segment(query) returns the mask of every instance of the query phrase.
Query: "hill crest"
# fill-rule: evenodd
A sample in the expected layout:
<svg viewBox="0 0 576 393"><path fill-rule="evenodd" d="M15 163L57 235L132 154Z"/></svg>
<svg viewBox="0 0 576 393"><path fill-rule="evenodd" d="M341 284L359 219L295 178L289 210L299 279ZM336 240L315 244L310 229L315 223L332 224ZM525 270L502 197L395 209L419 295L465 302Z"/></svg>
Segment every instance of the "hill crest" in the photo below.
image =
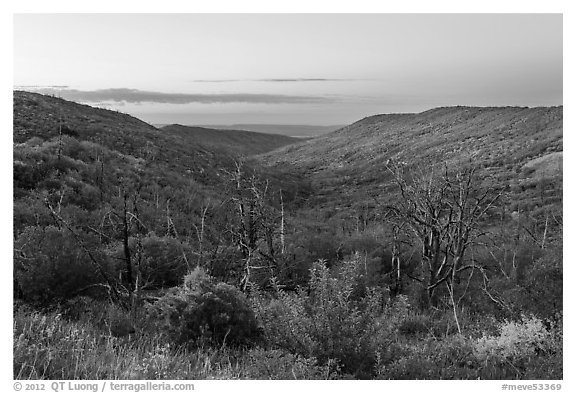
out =
<svg viewBox="0 0 576 393"><path fill-rule="evenodd" d="M388 159L427 169L442 163L454 170L471 162L481 168L485 175L495 179L500 186L509 188L516 184L523 190L533 189L546 180L554 198L539 205L551 205L558 204L562 186L561 153L563 149L563 107L541 107L533 108L511 107L445 107L414 114L392 114L371 116L331 133L258 156L263 165L299 174L314 184L316 198L309 201L313 205L329 203L340 204L339 198L346 205L361 203L390 191L391 178L386 166ZM524 198L527 194L518 196Z"/></svg>

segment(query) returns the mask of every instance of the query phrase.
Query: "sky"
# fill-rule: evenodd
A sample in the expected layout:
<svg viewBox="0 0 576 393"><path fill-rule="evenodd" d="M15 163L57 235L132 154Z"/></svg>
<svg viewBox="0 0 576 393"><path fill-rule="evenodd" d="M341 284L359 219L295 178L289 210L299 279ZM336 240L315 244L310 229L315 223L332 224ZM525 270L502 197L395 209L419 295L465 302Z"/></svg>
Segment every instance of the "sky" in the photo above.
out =
<svg viewBox="0 0 576 393"><path fill-rule="evenodd" d="M563 104L562 14L15 14L14 19L14 88L58 95L66 99L122 111L154 124L174 123L204 125L249 123L331 125L347 124L380 113L418 112L440 106L464 105L483 106L550 106Z"/></svg>

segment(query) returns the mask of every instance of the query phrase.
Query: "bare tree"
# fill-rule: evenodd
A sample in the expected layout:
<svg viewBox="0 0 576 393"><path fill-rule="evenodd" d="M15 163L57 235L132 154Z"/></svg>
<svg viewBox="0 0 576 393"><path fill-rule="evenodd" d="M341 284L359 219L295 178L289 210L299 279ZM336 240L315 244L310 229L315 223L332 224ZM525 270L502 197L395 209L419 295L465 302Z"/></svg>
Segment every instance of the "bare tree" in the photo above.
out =
<svg viewBox="0 0 576 393"><path fill-rule="evenodd" d="M275 239L279 225L277 221L280 220L280 227L283 223L283 215L277 216L276 212L268 205L269 191L269 185L267 181L263 181L254 174L248 175L244 172L242 162L236 162L235 170L229 173L232 186L229 199L234 212L234 222L230 229L231 234L243 257L243 276L240 283L242 289L246 290L250 284L253 270L267 269L274 275L278 266L276 257L277 253ZM263 260L267 262L264 264L257 262Z"/></svg>
<svg viewBox="0 0 576 393"><path fill-rule="evenodd" d="M454 308L455 317L459 328L454 299L454 287L460 274L467 270L477 268L474 262L465 258L467 250L477 239L485 234L481 229L483 219L498 200L503 191L482 185L475 167L471 166L455 171L450 171L446 164L439 175L433 168L424 173L411 172L401 165L391 165L387 168L393 174L400 193L400 200L395 204L388 207L399 220L405 223L422 247L422 261L425 273L419 279L425 286L429 301L433 303L436 301L435 292L440 285L446 285Z"/></svg>
<svg viewBox="0 0 576 393"><path fill-rule="evenodd" d="M279 193L280 199L281 213L280 232L281 250L281 254L285 254L285 223L284 204L282 194L282 190L280 190Z"/></svg>
<svg viewBox="0 0 576 393"><path fill-rule="evenodd" d="M198 261L197 265L202 267L204 260L203 262L204 250L205 229L206 223L206 216L210 206L208 201L206 205L202 206L201 211L201 215L200 230L195 226L198 239Z"/></svg>

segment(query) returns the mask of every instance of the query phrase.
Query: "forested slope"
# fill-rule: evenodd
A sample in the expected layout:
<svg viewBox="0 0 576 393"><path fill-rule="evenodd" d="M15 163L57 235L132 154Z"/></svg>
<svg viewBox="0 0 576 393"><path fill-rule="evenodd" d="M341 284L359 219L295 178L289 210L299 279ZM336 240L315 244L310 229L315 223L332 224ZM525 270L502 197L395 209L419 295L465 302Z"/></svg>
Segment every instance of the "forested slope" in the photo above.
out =
<svg viewBox="0 0 576 393"><path fill-rule="evenodd" d="M174 126L159 129L127 115L31 93L14 92L14 378L23 379L299 378L464 379L562 379L562 108L439 108L418 114L372 116L327 135L297 143L292 138Z"/></svg>
<svg viewBox="0 0 576 393"><path fill-rule="evenodd" d="M308 205L333 211L366 205L374 207L374 199L388 198L395 194L393 176L388 168L400 165L422 171L442 172L446 168L453 170L469 165L475 166L493 186L506 189L510 210L545 215L549 212L562 216L562 197L563 108L479 107L447 107L434 109L417 114L395 114L371 116L334 132L259 156L264 165L303 175L313 184L313 196Z"/></svg>

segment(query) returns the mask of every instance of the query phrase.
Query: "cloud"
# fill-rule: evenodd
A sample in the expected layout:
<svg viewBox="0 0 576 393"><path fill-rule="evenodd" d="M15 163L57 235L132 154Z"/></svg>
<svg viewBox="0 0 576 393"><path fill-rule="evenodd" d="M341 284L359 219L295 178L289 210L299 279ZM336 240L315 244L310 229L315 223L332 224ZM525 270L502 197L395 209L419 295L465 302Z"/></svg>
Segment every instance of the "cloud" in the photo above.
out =
<svg viewBox="0 0 576 393"><path fill-rule="evenodd" d="M64 85L17 85L13 87L16 90L30 90L49 89L69 89L70 86Z"/></svg>
<svg viewBox="0 0 576 393"><path fill-rule="evenodd" d="M359 79L344 79L322 78L271 78L269 79L204 79L194 80L191 82L204 83L223 83L246 82L273 82L277 83L306 82L337 82L356 81Z"/></svg>
<svg viewBox="0 0 576 393"><path fill-rule="evenodd" d="M338 82L349 81L353 81L356 79L340 79L318 78L279 78L277 79L262 79L256 80L254 81L269 82Z"/></svg>
<svg viewBox="0 0 576 393"><path fill-rule="evenodd" d="M283 104L322 103L326 103L335 102L334 98L318 96L303 96L268 94L245 94L241 93L229 94L200 94L178 93L167 93L124 88L103 89L90 91L71 89L65 89L61 90L52 88L40 87L42 88L27 89L38 93L50 95L57 95L67 100L92 103L101 102L152 103L181 104L200 103L204 104L227 103Z"/></svg>
<svg viewBox="0 0 576 393"><path fill-rule="evenodd" d="M251 80L233 79L199 79L197 80L193 80L190 82L201 83L225 83L244 82L249 81Z"/></svg>

